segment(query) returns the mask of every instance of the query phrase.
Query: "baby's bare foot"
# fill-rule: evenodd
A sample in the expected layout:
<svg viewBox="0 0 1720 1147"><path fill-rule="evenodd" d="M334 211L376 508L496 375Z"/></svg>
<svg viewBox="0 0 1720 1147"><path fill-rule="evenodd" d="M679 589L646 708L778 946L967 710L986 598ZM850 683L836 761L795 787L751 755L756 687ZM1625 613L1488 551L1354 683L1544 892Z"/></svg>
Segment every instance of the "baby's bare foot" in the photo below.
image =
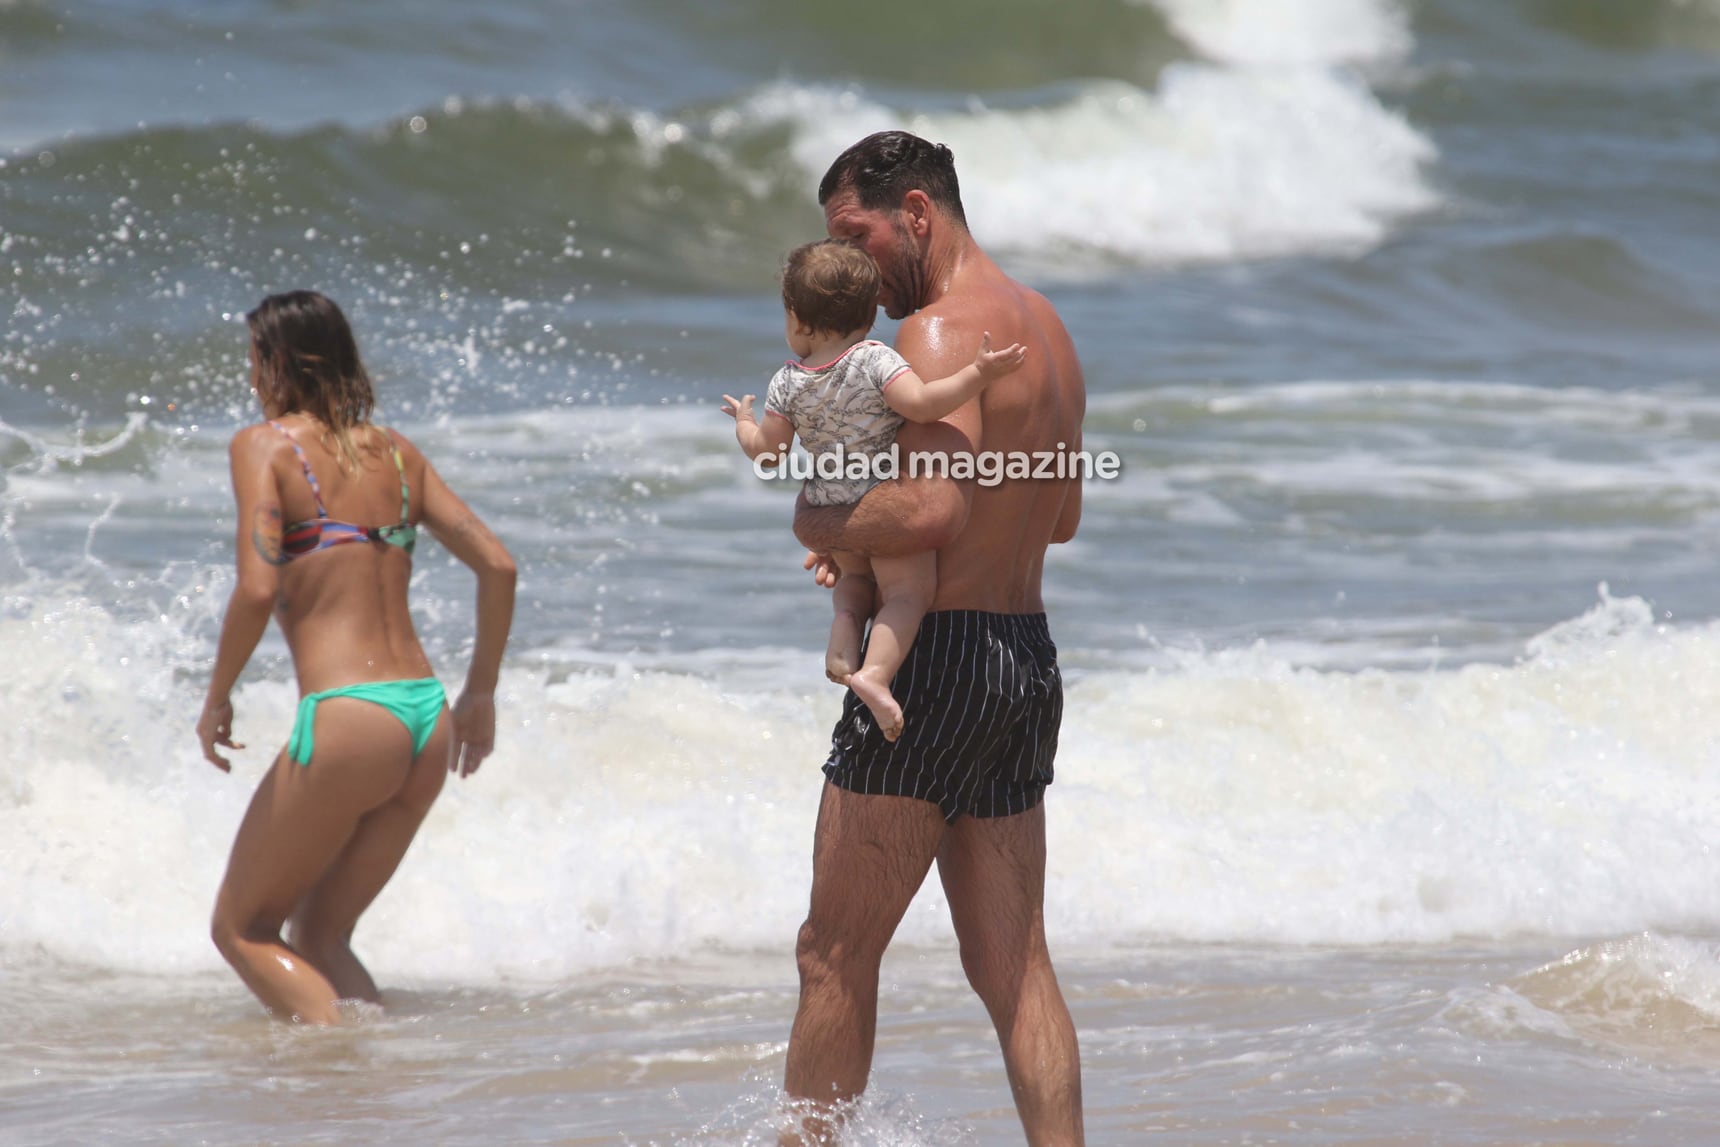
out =
<svg viewBox="0 0 1720 1147"><path fill-rule="evenodd" d="M848 685L868 707L886 741L893 742L900 737L904 725L903 713L885 681L881 680L881 674L863 668L849 676Z"/></svg>

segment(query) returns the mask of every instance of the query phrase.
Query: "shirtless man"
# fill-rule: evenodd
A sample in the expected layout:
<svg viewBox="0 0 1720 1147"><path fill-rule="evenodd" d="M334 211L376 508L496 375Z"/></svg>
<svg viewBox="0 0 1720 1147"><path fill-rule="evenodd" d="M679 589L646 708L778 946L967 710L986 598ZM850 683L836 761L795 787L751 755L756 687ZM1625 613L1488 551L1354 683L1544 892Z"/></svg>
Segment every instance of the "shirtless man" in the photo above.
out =
<svg viewBox="0 0 1720 1147"><path fill-rule="evenodd" d="M1047 546L1073 538L1082 508L1079 481L1016 479L987 487L923 476L882 483L853 506L798 507L794 529L815 556L841 550L890 555L938 550L938 592L895 683L907 723L899 741L887 742L852 694L835 729L815 835L811 904L796 947L802 988L787 1055L785 1087L790 1096L821 1104L855 1097L866 1087L874 1045L880 961L892 935L936 858L969 982L985 1004L997 1031L1016 1106L1031 1147L1078 1147L1083 1141L1078 1041L1047 950L1042 914L1045 859L1044 787L1050 782L1062 706L1061 681L1043 610L1041 575ZM830 236L867 249L882 271L881 305L901 323L896 348L923 378L943 377L971 361L983 334L1028 347L1025 365L940 423L903 425L898 434L903 471L912 452L1079 450L1086 394L1072 341L1048 301L1004 275L969 235L950 150L903 132L883 132L862 139L836 159L818 189ZM831 1136L829 1121L814 1118L806 1129L815 1140ZM810 557L822 584L834 584L829 563Z"/></svg>

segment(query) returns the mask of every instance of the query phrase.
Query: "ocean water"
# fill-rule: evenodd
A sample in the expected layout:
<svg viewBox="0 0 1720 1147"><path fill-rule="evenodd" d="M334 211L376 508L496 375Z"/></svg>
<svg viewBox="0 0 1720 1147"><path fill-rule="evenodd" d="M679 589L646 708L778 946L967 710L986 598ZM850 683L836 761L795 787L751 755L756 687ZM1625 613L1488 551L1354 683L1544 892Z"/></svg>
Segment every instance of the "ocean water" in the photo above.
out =
<svg viewBox="0 0 1720 1147"><path fill-rule="evenodd" d="M1090 392L1086 445L1122 458L1120 479L1089 484L1080 537L1048 556L1046 594L1069 685L1059 778L1048 797L1048 930L1081 1035L1092 1144L1708 1144L1720 1089L1720 587L1720 144L1720 5L1707 0L1006 0L985 4L671 2L0 0L0 759L0 1141L10 1144L495 1143L733 1145L773 1142L823 752L840 697L820 674L829 603L800 570L788 486L755 480L717 406L722 393L758 392L783 356L774 274L783 251L823 230L812 192L830 157L865 132L899 125L950 143L981 244L1057 303L1081 350ZM244 801L290 724L295 694L279 638L267 637L235 699L243 751L230 778L203 764L191 733L232 573L226 439L248 420L243 313L265 293L308 285L333 295L353 319L388 422L419 443L520 559L520 610L502 681L500 747L479 776L450 788L356 938L391 1007L339 1032L270 1025L206 940L208 911ZM877 1067L847 1141L891 1146L1020 1142L994 1039L961 974L936 881L914 903L886 966ZM419 553L415 612L439 672L457 682L471 635L471 578L433 545Z"/></svg>

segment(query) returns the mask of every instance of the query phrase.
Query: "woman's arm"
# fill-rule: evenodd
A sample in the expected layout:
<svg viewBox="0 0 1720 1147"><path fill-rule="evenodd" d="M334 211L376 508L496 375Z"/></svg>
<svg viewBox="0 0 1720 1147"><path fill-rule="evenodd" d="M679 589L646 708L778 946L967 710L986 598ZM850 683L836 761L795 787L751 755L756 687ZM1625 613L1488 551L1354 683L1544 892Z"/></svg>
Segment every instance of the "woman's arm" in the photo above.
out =
<svg viewBox="0 0 1720 1147"><path fill-rule="evenodd" d="M493 750L495 731L494 693L512 621L517 573L513 558L480 518L450 489L426 459L424 467L423 521L437 539L477 576L476 633L473 652L464 687L453 708L458 751L450 766L464 776L472 774Z"/></svg>
<svg viewBox="0 0 1720 1147"><path fill-rule="evenodd" d="M229 446L232 483L237 505L236 581L223 621L215 663L197 730L205 758L224 771L230 771L230 762L215 751L216 747L243 748L232 740L233 711L229 695L265 631L279 588L279 568L282 563L280 495L271 460L278 443L259 426L238 431Z"/></svg>

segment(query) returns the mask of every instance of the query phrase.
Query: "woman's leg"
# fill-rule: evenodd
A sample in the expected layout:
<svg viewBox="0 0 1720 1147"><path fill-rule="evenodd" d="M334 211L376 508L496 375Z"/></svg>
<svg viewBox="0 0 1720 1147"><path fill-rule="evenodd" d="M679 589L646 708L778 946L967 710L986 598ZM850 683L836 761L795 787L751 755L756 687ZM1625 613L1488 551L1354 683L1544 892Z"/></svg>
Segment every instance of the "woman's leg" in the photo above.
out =
<svg viewBox="0 0 1720 1147"><path fill-rule="evenodd" d="M317 1025L341 1022L334 1003L341 995L314 961L282 940L279 930L347 846L364 816L398 794L411 768L411 739L399 721L373 704L346 698L330 698L316 705L316 750L310 766L298 766L282 752L261 782L237 834L215 908L211 933L218 948L271 1014Z"/></svg>
<svg viewBox="0 0 1720 1147"><path fill-rule="evenodd" d="M452 742L452 721L445 709L431 737L412 764L404 782L390 799L361 818L346 845L303 900L292 920L289 933L294 947L306 955L327 977L340 998L381 1003L376 985L349 945L357 922L394 873L444 784ZM319 727L318 753L322 752Z"/></svg>

